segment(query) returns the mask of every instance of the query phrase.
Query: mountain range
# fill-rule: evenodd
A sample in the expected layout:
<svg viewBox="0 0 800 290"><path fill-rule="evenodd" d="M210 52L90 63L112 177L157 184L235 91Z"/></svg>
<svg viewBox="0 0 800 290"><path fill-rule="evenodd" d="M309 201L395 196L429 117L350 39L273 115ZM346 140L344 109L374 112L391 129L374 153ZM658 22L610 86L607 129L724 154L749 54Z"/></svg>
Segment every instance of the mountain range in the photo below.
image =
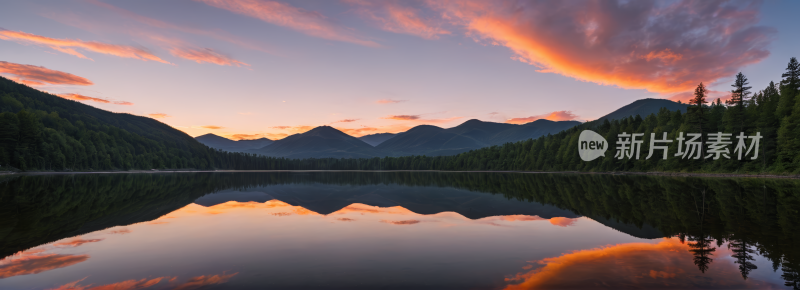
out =
<svg viewBox="0 0 800 290"><path fill-rule="evenodd" d="M251 149L257 149L262 148L273 143L275 141L265 138L249 140L237 140L239 141L231 140L211 133L196 137L195 138L196 140L209 147L231 152L244 152Z"/></svg>
<svg viewBox="0 0 800 290"><path fill-rule="evenodd" d="M398 134L386 133L368 135L357 138L346 134L330 126L321 126L304 133L292 135L281 140L273 141L265 139L233 141L213 134L207 134L195 138L200 142L210 147L233 152L251 153L268 156L291 158L369 158L373 157L422 155L433 156L453 155L481 148L532 139L550 134L554 134L581 124L577 121L553 121L542 119L521 125L504 123L488 122L472 119L452 128L445 128L429 125L420 125ZM679 110L685 112L688 105L661 99L642 99L625 106L598 119L615 120L637 115L644 116L657 112L661 107L674 111Z"/></svg>

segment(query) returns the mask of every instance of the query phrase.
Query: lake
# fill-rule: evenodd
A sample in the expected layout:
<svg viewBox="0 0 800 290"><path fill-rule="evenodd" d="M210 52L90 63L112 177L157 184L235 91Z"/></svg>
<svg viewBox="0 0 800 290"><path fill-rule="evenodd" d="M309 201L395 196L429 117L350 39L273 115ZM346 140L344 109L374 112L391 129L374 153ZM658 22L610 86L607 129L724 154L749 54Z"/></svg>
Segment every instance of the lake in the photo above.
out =
<svg viewBox="0 0 800 290"><path fill-rule="evenodd" d="M568 289L798 289L800 278L800 180L785 179L664 177L630 175L406 172L221 172L213 173L96 174L0 176L0 289Z"/></svg>

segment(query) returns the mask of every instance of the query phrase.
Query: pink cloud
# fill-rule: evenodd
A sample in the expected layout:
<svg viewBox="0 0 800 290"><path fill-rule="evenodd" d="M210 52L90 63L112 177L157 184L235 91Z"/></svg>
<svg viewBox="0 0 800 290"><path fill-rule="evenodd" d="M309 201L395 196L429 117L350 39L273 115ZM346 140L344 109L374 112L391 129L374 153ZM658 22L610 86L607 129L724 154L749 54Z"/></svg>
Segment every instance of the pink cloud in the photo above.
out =
<svg viewBox="0 0 800 290"><path fill-rule="evenodd" d="M23 275L35 274L47 271L70 266L86 261L90 257L86 255L46 254L38 254L28 255L23 253L21 257L10 259L4 259L0 264L0 279Z"/></svg>
<svg viewBox="0 0 800 290"><path fill-rule="evenodd" d="M359 120L361 119L341 119L343 120L339 120L332 123L347 123L354 122Z"/></svg>
<svg viewBox="0 0 800 290"><path fill-rule="evenodd" d="M390 104L403 102L407 102L407 100L400 100L386 99L382 99L375 102L378 104Z"/></svg>
<svg viewBox="0 0 800 290"><path fill-rule="evenodd" d="M82 86L94 85L91 81L82 77L59 71L48 69L44 67L31 65L13 63L2 61L0 61L0 74L7 74L11 75L11 79L17 82L33 86L50 85L84 85Z"/></svg>
<svg viewBox="0 0 800 290"><path fill-rule="evenodd" d="M207 48L199 49L174 47L170 50L171 54L175 56L194 61L198 63L211 63L226 66L235 66L239 67L244 66L250 66L249 64L242 62L221 54L211 49Z"/></svg>
<svg viewBox="0 0 800 290"><path fill-rule="evenodd" d="M172 117L164 113L152 113L147 115L153 118L161 118Z"/></svg>
<svg viewBox="0 0 800 290"><path fill-rule="evenodd" d="M165 61L154 55L144 48L138 48L130 46L109 44L95 41L87 41L67 39L56 39L23 32L13 31L7 30L0 28L0 39L12 41L25 44L33 44L48 47L57 51L75 56L81 58L90 59L75 49L81 49L93 52L127 58L137 59L146 61L149 60L169 64L169 62Z"/></svg>
<svg viewBox="0 0 800 290"><path fill-rule="evenodd" d="M381 222L396 225L410 225L419 223L422 221L416 220L405 220L397 221L381 220Z"/></svg>
<svg viewBox="0 0 800 290"><path fill-rule="evenodd" d="M379 44L373 41L364 39L358 36L351 30L337 24L318 12L313 11L309 11L280 2L265 0L195 0L217 8L224 9L239 14L259 19L265 22L293 29L308 35L325 39L352 43L372 47L380 47Z"/></svg>
<svg viewBox="0 0 800 290"><path fill-rule="evenodd" d="M90 3L111 10L119 15L157 28L173 30L192 34L205 36L231 43L250 49L266 52L271 52L263 48L265 44L255 43L241 38L220 30L218 29L203 29L192 27L179 25L140 15L124 9L102 2L95 0L86 0ZM74 24L75 21L69 21Z"/></svg>
<svg viewBox="0 0 800 290"><path fill-rule="evenodd" d="M386 117L382 118L384 119L397 120L417 120L421 118L420 115L391 115Z"/></svg>
<svg viewBox="0 0 800 290"><path fill-rule="evenodd" d="M675 93L693 90L699 82L710 83L735 74L741 67L762 61L770 54L767 48L775 35L776 29L757 26L759 1L746 3L723 1L693 1L689 0L665 2L651 1L525 1L450 1L427 1L427 3L455 25L461 26L477 41L509 48L514 54L514 59L536 66L543 72L555 73L585 81L631 89L643 89L660 93Z"/></svg>
<svg viewBox="0 0 800 290"><path fill-rule="evenodd" d="M401 5L402 1L381 1L347 0L348 3L358 6L356 12L366 18L377 24L384 30L392 32L418 36L427 39L438 39L440 35L447 35L452 33L435 25L433 20L425 19L420 15L421 11L413 7Z"/></svg>
<svg viewBox="0 0 800 290"><path fill-rule="evenodd" d="M556 111L547 114L537 115L528 117L520 118L514 118L506 120L506 123L515 124L523 124L535 121L541 119L545 119L553 121L560 121L575 120L579 117L570 111Z"/></svg>
<svg viewBox="0 0 800 290"><path fill-rule="evenodd" d="M91 97L79 94L71 93L57 94L61 98L79 101L89 101L103 103L107 103L121 105L133 105L133 103L125 101L112 101L100 98Z"/></svg>

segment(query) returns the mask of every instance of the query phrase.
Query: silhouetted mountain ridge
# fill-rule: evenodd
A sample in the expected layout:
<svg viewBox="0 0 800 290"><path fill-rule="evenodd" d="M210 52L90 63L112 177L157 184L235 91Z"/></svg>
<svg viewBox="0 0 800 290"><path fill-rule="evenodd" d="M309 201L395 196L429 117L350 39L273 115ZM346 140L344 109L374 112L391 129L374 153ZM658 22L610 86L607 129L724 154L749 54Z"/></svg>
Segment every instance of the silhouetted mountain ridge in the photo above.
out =
<svg viewBox="0 0 800 290"><path fill-rule="evenodd" d="M251 149L259 149L264 147L273 143L274 141L266 138L262 138L250 140L237 140L239 141L232 140L210 133L196 137L195 138L196 140L209 147L231 152L245 152Z"/></svg>

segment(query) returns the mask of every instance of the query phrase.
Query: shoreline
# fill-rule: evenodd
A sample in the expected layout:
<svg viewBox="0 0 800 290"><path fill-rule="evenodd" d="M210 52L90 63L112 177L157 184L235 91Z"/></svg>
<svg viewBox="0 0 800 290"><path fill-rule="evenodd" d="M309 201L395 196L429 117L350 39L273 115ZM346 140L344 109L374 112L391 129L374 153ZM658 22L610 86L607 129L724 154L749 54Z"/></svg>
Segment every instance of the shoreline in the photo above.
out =
<svg viewBox="0 0 800 290"><path fill-rule="evenodd" d="M682 177L705 177L728 178L755 178L778 179L800 179L800 175L751 174L725 173L694 173L672 172L595 172L573 171L491 171L487 170L477 171L452 171L430 170L131 170L129 171L89 171L67 172L0 172L0 176L9 175L59 175L82 174L139 174L148 173L152 174L167 173L228 173L245 172L255 173L260 172L264 173L273 172L429 172L452 173L511 173L534 174L587 174L610 175L638 175Z"/></svg>

